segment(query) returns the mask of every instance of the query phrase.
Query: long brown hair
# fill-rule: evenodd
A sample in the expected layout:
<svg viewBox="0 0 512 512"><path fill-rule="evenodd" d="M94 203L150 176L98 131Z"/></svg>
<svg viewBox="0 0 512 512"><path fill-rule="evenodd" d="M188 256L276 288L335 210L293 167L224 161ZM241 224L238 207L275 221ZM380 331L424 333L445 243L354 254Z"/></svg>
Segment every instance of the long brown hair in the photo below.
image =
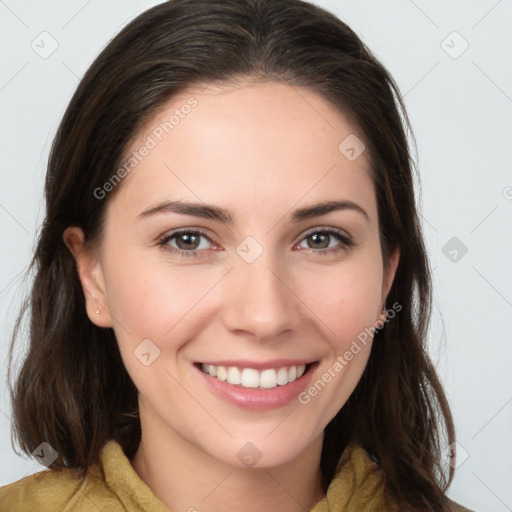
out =
<svg viewBox="0 0 512 512"><path fill-rule="evenodd" d="M115 190L100 200L94 192L106 182L119 167L130 141L171 97L196 83L235 82L243 78L278 81L316 91L360 128L370 158L377 197L382 248L385 262L394 247L400 246L400 261L388 301L403 306L399 314L376 333L368 364L353 394L325 429L321 463L324 491L333 478L340 456L350 441L363 446L385 472L388 491L404 509L438 511L448 510L445 492L453 477L453 469L442 466L441 448L454 441L454 428L447 400L425 347L431 304L431 280L414 197L414 164L407 142L406 132L412 133L400 93L389 73L348 26L328 11L299 0L171 0L148 10L127 25L102 51L82 79L62 119L51 150L45 186L46 214L30 269L36 274L31 291L17 321L9 353L9 382L13 407L13 432L17 443L28 455L44 440L59 453L51 468L68 467L84 472L99 459L100 449L109 438L117 440L131 459L140 443L137 390L124 367L112 329L99 328L89 321L74 259L61 238L66 227L81 226L89 246L100 240L106 207ZM11 387L14 341L22 335L23 318L29 313L29 350Z"/></svg>

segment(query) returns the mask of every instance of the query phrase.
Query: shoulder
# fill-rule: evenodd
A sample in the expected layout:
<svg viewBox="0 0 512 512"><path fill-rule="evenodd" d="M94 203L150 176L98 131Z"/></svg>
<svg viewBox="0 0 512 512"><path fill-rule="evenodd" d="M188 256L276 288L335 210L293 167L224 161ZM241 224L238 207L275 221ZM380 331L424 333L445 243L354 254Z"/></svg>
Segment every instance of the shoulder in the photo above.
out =
<svg viewBox="0 0 512 512"><path fill-rule="evenodd" d="M77 491L81 484L80 479L69 470L46 470L28 476L10 484L0 488L0 512L12 512L24 510L38 510L42 511L57 510L63 505L69 502L72 497Z"/></svg>
<svg viewBox="0 0 512 512"><path fill-rule="evenodd" d="M144 481L142 481L131 465L122 448L115 440L109 440L102 449L99 462L91 466L85 475L74 469L69 468L45 470L26 477L11 484L0 488L0 512L61 512L121 512L134 511L168 512L168 508L158 499Z"/></svg>
<svg viewBox="0 0 512 512"><path fill-rule="evenodd" d="M0 488L0 512L20 512L24 511L53 512L57 510L77 510L85 512L93 511L97 512L98 506L103 510L103 505L111 501L108 490L102 488L99 469L96 465L85 476L81 476L79 472L71 469L46 470L33 474Z"/></svg>

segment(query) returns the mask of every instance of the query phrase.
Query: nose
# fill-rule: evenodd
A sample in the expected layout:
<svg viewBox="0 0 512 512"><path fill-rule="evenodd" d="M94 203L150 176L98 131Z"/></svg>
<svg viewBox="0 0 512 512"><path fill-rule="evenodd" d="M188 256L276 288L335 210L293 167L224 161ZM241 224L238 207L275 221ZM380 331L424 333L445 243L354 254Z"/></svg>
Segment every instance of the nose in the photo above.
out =
<svg viewBox="0 0 512 512"><path fill-rule="evenodd" d="M239 259L225 281L223 293L223 317L226 328L234 333L262 341L275 339L284 332L297 330L301 317L299 307L300 301L293 291L293 285L290 273L286 273L282 265L278 265L274 259L267 257L265 251L256 261L249 263Z"/></svg>

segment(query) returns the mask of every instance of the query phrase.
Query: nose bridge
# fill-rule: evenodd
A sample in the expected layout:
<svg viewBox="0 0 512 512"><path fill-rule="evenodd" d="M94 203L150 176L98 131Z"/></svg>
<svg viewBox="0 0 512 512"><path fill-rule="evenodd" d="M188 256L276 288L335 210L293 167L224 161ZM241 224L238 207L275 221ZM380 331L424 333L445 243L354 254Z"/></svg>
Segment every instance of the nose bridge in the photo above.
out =
<svg viewBox="0 0 512 512"><path fill-rule="evenodd" d="M231 330L245 331L260 339L276 337L283 331L296 328L299 320L298 301L288 286L284 264L278 261L271 250L263 250L261 246L260 254L254 259L256 248L249 239L246 246L243 241L238 248L234 269L230 274L226 289L226 294L224 306L224 316L227 328ZM240 252L244 248L247 252ZM252 252L251 257L246 256Z"/></svg>

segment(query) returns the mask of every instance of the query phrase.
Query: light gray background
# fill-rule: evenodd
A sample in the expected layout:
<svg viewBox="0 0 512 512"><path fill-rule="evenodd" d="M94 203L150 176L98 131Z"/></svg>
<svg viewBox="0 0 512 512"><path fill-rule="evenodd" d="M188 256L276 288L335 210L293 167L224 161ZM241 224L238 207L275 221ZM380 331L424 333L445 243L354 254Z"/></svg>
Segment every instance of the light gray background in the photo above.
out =
<svg viewBox="0 0 512 512"><path fill-rule="evenodd" d="M512 263L512 57L512 2L508 0L440 1L414 0L378 1L333 0L316 2L337 14L352 27L384 63L402 89L418 143L418 159L422 180L421 194L424 229L434 276L435 309L430 341L432 357L436 361L456 419L460 462L449 496L478 511L512 511ZM28 264L42 217L42 188L49 148L57 126L80 77L107 42L132 18L159 1L54 0L43 2L32 0L0 0L0 35L2 62L0 73L1 142L0 219L1 234L0 263L0 346L5 356L23 285L20 276ZM6 364L3 356L0 371L0 486L45 468L15 456L10 443L10 407L5 387ZM59 44L50 56L43 54Z"/></svg>

